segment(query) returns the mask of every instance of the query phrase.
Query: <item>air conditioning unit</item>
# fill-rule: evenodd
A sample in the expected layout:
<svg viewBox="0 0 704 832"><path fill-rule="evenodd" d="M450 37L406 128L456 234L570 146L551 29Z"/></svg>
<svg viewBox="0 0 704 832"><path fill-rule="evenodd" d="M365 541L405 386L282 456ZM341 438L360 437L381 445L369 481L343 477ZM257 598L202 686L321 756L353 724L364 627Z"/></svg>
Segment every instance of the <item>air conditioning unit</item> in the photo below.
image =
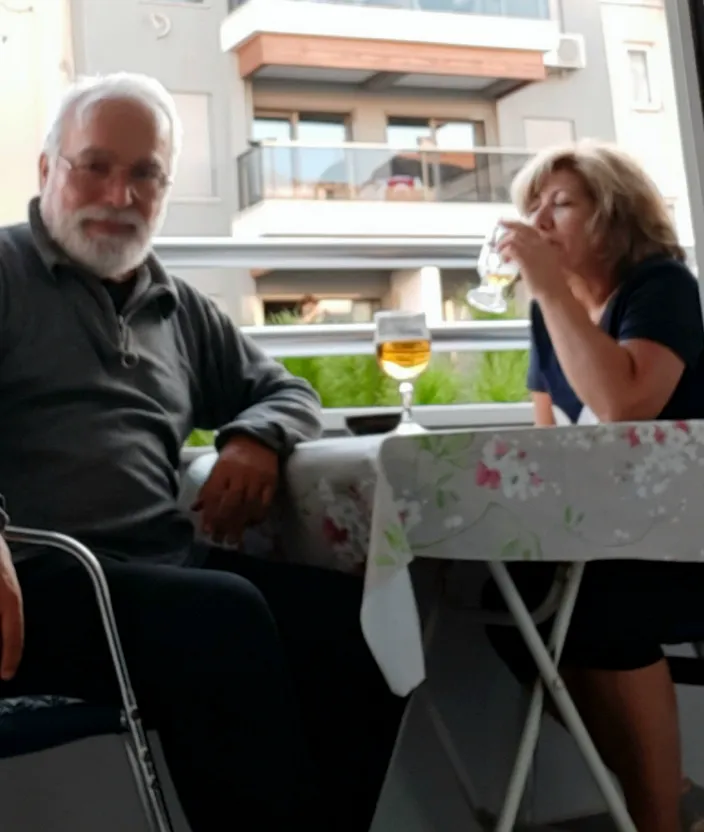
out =
<svg viewBox="0 0 704 832"><path fill-rule="evenodd" d="M544 54L544 65L550 71L578 70L586 68L586 47L584 35L578 34L560 34L556 48Z"/></svg>

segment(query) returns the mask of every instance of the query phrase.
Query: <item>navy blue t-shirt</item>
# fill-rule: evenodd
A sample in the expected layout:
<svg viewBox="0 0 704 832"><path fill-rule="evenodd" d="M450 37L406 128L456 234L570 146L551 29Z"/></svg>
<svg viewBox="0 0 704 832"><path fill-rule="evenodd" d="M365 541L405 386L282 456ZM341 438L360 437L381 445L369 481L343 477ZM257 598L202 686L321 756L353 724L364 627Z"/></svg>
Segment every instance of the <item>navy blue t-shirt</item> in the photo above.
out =
<svg viewBox="0 0 704 832"><path fill-rule="evenodd" d="M674 259L658 256L650 258L628 269L617 291L608 302L600 322L600 328L618 341L645 339L661 344L679 356L686 366L674 393L657 418L664 419L685 419L704 418L704 328L697 280L685 265ZM574 424L578 421L583 406L565 377L554 350L538 304L533 301L530 312L532 331L530 358L527 386L531 391L549 393L553 403L564 412Z"/></svg>

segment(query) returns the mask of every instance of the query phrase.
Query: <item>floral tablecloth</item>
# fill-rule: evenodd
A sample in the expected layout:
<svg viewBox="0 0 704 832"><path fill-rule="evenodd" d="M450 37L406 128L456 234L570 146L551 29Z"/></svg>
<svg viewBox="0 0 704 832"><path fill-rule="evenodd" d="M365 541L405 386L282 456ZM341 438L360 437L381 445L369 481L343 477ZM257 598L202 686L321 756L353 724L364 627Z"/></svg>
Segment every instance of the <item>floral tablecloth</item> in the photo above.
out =
<svg viewBox="0 0 704 832"><path fill-rule="evenodd" d="M424 664L419 622L408 567L414 557L472 560L541 560L574 561L602 558L704 560L704 541L701 518L704 507L704 422L662 422L551 428L435 432L422 435L332 439L301 445L289 464L285 496L264 527L252 531L245 544L253 553L282 552L285 556L365 574L365 596L361 616L365 636L393 690L405 695L424 679ZM213 455L197 459L188 474L195 489L213 465Z"/></svg>

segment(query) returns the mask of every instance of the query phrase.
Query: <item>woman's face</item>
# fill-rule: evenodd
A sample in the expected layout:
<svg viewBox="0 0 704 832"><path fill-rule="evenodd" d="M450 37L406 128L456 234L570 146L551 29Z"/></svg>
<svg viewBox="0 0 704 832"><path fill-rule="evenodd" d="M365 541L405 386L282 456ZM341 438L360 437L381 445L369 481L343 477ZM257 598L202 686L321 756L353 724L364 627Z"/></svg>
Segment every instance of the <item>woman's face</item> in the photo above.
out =
<svg viewBox="0 0 704 832"><path fill-rule="evenodd" d="M549 175L536 199L529 207L529 221L541 234L547 240L560 248L564 256L564 261L567 268L578 273L589 273L598 262L598 254L589 227L594 211L594 202L584 185L580 177L571 171L563 170Z"/></svg>

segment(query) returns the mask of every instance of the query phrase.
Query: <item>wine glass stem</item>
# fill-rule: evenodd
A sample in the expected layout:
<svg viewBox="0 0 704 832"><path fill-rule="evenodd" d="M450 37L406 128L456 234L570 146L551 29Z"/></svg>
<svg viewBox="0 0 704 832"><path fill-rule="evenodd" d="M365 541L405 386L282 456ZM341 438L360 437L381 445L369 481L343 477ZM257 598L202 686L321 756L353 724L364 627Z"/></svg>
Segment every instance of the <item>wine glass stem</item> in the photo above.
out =
<svg viewBox="0 0 704 832"><path fill-rule="evenodd" d="M414 389L413 384L409 381L402 381L399 386L399 392L401 397L402 407L402 412L401 421L404 423L412 423L413 421L412 409Z"/></svg>

